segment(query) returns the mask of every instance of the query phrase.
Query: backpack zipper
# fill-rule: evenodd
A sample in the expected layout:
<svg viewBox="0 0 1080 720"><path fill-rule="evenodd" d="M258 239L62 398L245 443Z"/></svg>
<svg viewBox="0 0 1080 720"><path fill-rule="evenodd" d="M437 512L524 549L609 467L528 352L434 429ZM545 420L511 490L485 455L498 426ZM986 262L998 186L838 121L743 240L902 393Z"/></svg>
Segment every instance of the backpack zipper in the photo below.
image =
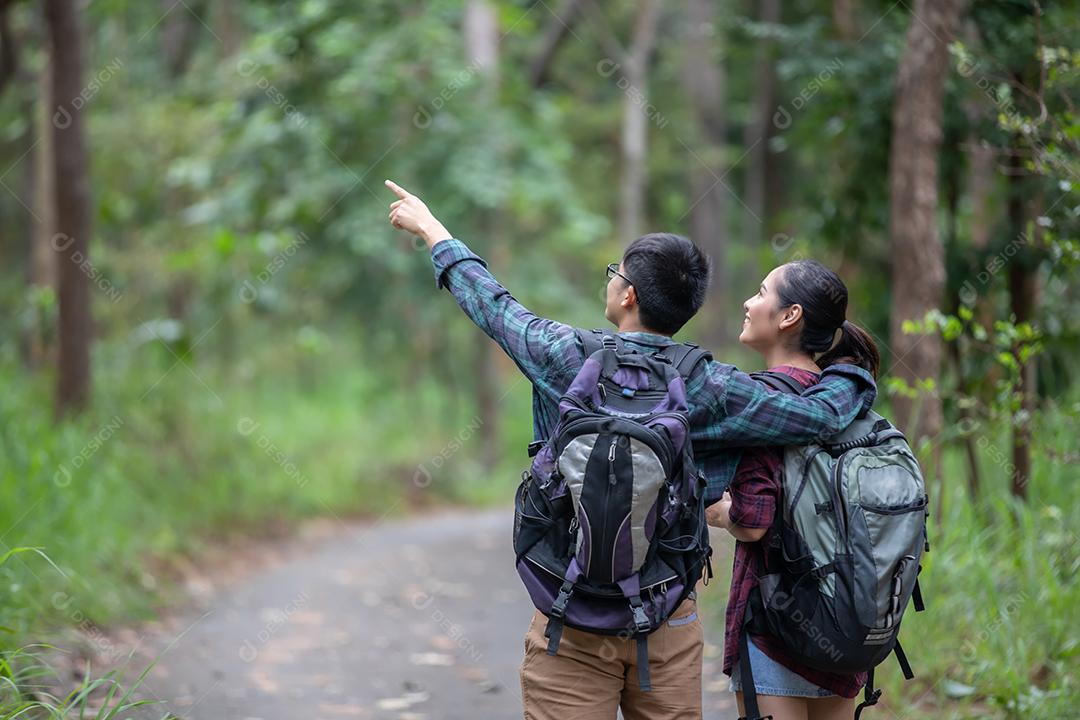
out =
<svg viewBox="0 0 1080 720"><path fill-rule="evenodd" d="M864 511L881 515L898 515L925 510L928 504L928 497L924 495L923 497L913 502L895 506L876 506L860 505Z"/></svg>
<svg viewBox="0 0 1080 720"><path fill-rule="evenodd" d="M671 454L668 448L669 442L666 436L659 431L642 422L621 418L641 429L649 440L644 437L638 437L631 433L621 429L613 430L618 433L628 435L646 443L660 457L662 462L667 461L667 465L665 469L673 467L676 459ZM599 419L594 414L587 417L575 418L569 422L560 430L559 435L564 436L569 435L580 424L596 423ZM668 416L676 418L686 429L689 439L689 422L678 413L661 413L650 417L651 419ZM555 443L556 457L561 453L562 449Z"/></svg>
<svg viewBox="0 0 1080 720"><path fill-rule="evenodd" d="M616 447L618 436L614 436L609 447L608 458L608 481L604 488L603 506L605 509L609 506L611 492L616 483L615 468L614 464ZM604 554L610 549L606 547L608 532L609 513L605 512L603 514L600 537L605 543ZM612 562L614 558L614 553L612 550L611 555ZM589 566L585 571L592 570ZM590 557L590 566L592 565Z"/></svg>
<svg viewBox="0 0 1080 720"><path fill-rule="evenodd" d="M847 511L843 496L841 492L841 472L843 464L843 456L835 464L833 473L834 477L834 488L836 505L835 512L837 518L838 530L844 538L846 546L850 546L848 542Z"/></svg>

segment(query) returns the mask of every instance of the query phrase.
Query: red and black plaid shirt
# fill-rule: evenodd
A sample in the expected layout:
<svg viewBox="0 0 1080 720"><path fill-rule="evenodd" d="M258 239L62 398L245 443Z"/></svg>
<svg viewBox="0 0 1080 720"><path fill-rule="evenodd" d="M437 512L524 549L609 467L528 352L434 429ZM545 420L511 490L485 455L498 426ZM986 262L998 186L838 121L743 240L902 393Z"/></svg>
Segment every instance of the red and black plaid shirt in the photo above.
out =
<svg viewBox="0 0 1080 720"><path fill-rule="evenodd" d="M732 523L747 528L772 528L781 486L783 451L778 448L754 448L744 451L729 490L732 501L730 516ZM739 637L750 593L758 583L758 574L764 563L763 545L769 538L767 534L761 541L753 543L736 542L731 586L727 608L723 672L729 675L739 655ZM764 654L812 683L843 697L850 698L857 696L867 680L866 672L853 675L824 672L806 667L793 660L779 640L767 635L752 635L751 640ZM807 388L818 382L819 376L813 372L789 366L779 366L771 370L790 375Z"/></svg>

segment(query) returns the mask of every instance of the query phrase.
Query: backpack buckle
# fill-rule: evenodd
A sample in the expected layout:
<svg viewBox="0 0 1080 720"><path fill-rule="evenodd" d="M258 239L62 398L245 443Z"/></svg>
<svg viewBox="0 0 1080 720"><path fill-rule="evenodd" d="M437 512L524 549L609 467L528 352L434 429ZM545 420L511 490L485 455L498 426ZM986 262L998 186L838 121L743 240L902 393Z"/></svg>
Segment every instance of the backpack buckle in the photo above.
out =
<svg viewBox="0 0 1080 720"><path fill-rule="evenodd" d="M564 618L566 609L573 590L573 582L565 581L559 591L558 595L554 601L549 615L559 619Z"/></svg>
<svg viewBox="0 0 1080 720"><path fill-rule="evenodd" d="M634 596L629 599L635 625L637 631L643 633L648 632L651 628L651 623L644 609L640 596Z"/></svg>

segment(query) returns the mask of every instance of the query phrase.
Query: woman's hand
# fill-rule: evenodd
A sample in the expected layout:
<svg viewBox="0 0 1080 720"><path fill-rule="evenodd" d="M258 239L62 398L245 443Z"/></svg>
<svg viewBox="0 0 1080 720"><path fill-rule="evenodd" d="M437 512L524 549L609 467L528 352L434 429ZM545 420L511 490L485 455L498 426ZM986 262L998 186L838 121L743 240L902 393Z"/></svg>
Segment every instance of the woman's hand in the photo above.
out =
<svg viewBox="0 0 1080 720"><path fill-rule="evenodd" d="M423 239L430 249L439 241L453 237L431 212L422 200L390 180L385 180L385 185L395 193L399 199L390 205L389 220L394 227L405 230Z"/></svg>
<svg viewBox="0 0 1080 720"><path fill-rule="evenodd" d="M761 540L767 534L768 528L749 528L733 523L730 516L732 501L730 494L725 491L721 500L706 508L706 520L709 525L727 530L736 540L749 543Z"/></svg>
<svg viewBox="0 0 1080 720"><path fill-rule="evenodd" d="M729 530L731 529L730 511L732 503L731 495L726 491L720 500L706 508L706 517L707 523L711 526Z"/></svg>

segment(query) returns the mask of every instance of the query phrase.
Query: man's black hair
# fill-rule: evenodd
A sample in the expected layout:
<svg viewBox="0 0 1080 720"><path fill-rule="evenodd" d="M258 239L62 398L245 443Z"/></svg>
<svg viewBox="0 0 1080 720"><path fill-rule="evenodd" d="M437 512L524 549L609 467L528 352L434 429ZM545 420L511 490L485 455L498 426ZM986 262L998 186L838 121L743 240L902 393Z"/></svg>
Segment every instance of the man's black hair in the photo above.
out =
<svg viewBox="0 0 1080 720"><path fill-rule="evenodd" d="M704 303L711 275L711 265L708 257L687 237L668 233L651 233L634 240L626 249L622 261L625 274L634 286L639 306L640 323L646 328L668 335L674 335L692 318Z"/></svg>

